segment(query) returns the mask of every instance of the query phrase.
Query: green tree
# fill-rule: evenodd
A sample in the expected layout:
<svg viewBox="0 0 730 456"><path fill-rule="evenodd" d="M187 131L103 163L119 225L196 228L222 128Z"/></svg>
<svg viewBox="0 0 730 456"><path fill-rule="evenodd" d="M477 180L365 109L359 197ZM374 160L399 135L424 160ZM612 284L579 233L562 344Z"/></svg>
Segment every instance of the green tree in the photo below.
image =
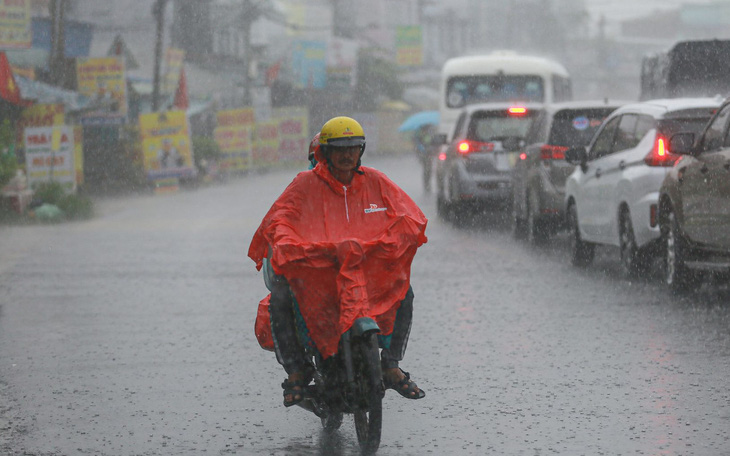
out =
<svg viewBox="0 0 730 456"><path fill-rule="evenodd" d="M14 140L15 142L14 132L12 125L7 117L0 125L0 187L4 186L15 174L17 167L17 160L14 151Z"/></svg>
<svg viewBox="0 0 730 456"><path fill-rule="evenodd" d="M374 55L372 51L363 50L358 54L357 71L357 80L354 95L354 106L356 110L368 112L376 110L380 99L385 98L396 100L401 98L403 91L403 87L398 78L398 68L396 64Z"/></svg>

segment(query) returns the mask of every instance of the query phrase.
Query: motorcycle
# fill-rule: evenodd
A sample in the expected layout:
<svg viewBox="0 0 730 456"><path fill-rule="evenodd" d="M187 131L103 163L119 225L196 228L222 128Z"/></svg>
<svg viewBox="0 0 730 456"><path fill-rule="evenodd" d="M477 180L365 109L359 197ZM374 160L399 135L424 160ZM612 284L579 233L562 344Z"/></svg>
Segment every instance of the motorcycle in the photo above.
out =
<svg viewBox="0 0 730 456"><path fill-rule="evenodd" d="M367 317L356 319L352 327L341 336L336 354L325 359L318 351L310 339L296 300L293 298L297 334L306 354L314 382L303 389L303 399L297 405L313 413L320 418L325 432L334 432L341 426L345 414L353 414L357 437L362 453L366 455L374 454L379 447L382 427L382 402L385 392L382 376L378 338L380 329L375 321ZM267 288L271 289L271 281L274 274L269 262L264 260L264 277Z"/></svg>

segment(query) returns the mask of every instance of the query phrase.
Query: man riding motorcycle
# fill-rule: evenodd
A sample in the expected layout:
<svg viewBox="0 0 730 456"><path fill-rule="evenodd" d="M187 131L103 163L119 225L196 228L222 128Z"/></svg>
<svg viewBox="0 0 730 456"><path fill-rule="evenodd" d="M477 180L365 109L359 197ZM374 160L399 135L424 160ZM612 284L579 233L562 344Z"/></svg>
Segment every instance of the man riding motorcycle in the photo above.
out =
<svg viewBox="0 0 730 456"><path fill-rule="evenodd" d="M271 286L270 315L275 351L289 377L283 382L285 406L295 405L303 399L302 390L311 380L304 349L297 339L292 300L295 296L313 343L325 358L336 353L339 339L357 317L368 316L374 318L381 329L381 361L385 386L410 399L420 399L426 395L399 366L406 348L411 325L413 293L410 287L410 264L417 248L425 242L426 218L410 197L378 170L360 166L365 147L365 134L359 123L348 117L336 117L324 124L319 135L319 142L309 147L317 163L313 170L300 173L276 201L265 217L251 242L249 255L261 269L264 257L268 258L275 273Z"/></svg>

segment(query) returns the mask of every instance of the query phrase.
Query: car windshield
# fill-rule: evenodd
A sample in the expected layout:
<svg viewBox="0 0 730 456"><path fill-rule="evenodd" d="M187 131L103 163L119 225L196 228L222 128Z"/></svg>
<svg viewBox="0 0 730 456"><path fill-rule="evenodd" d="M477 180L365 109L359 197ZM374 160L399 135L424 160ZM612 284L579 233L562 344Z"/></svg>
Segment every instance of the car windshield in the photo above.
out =
<svg viewBox="0 0 730 456"><path fill-rule="evenodd" d="M524 138L535 118L534 111L528 111L524 113L516 114L512 114L507 110L501 110L497 111L488 111L478 112L473 115L469 127L469 139L483 142L496 141L500 141L510 137Z"/></svg>
<svg viewBox="0 0 730 456"><path fill-rule="evenodd" d="M561 110L555 114L549 137L547 143L552 145L568 147L576 147L588 145L591 140L603 121L615 108L610 108L592 109L572 110Z"/></svg>
<svg viewBox="0 0 730 456"><path fill-rule="evenodd" d="M544 98L543 80L538 76L516 75L512 76L498 75L481 76L470 76L454 77L449 79L446 94L446 102L449 107L454 108L476 103L510 101L532 101L541 102Z"/></svg>

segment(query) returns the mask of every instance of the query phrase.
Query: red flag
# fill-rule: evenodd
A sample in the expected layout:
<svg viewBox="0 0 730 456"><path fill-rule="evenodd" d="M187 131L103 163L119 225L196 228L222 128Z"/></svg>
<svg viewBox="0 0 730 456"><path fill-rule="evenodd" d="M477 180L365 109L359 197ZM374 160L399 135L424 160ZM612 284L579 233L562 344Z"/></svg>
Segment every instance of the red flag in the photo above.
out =
<svg viewBox="0 0 730 456"><path fill-rule="evenodd" d="M182 110L186 110L189 106L189 102L187 86L186 78L184 68L181 68L179 80L174 99L174 107Z"/></svg>
<svg viewBox="0 0 730 456"><path fill-rule="evenodd" d="M18 105L27 105L21 98L20 91L16 83L5 52L0 51L0 97L11 103Z"/></svg>

